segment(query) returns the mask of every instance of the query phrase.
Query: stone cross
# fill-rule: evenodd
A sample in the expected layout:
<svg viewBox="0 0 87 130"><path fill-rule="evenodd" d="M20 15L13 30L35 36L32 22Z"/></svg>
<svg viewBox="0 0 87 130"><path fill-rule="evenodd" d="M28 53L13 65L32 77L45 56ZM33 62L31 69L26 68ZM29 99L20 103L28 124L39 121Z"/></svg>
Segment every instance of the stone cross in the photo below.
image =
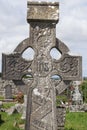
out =
<svg viewBox="0 0 87 130"><path fill-rule="evenodd" d="M33 80L34 81L29 84L28 83L27 96L27 106L26 119L25 130L58 130L57 126L56 97L56 90L58 90L58 94L59 94L64 91L71 80L81 80L81 66L82 60L81 56L73 56L69 55L69 50L67 46L62 42L58 39L56 37L56 25L59 19L59 3L57 2L52 3L50 2L28 2L28 5L27 20L30 25L30 38L25 39L24 41L20 43L14 51L14 53L7 55L3 54L2 60L2 64L3 68L2 67L3 74L3 78L9 80L21 80L24 75L30 74L33 76ZM32 60L26 61L28 60L23 59L22 55L25 50L30 47L35 51L34 59ZM61 54L61 58L57 60L52 58L50 54L50 52L52 48L56 48ZM57 75L60 77L61 81L56 83L50 78L55 75Z"/></svg>

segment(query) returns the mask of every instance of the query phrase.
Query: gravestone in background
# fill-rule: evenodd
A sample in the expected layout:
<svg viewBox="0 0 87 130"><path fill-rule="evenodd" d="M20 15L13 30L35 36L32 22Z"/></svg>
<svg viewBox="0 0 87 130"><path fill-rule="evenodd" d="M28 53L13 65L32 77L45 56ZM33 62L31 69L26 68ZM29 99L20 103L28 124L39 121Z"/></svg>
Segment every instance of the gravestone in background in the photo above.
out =
<svg viewBox="0 0 87 130"><path fill-rule="evenodd" d="M24 101L23 106L23 110L21 119L24 119L22 120L26 119L26 114L27 102L27 95L24 95Z"/></svg>
<svg viewBox="0 0 87 130"><path fill-rule="evenodd" d="M75 82L73 83L74 87L73 91L71 91L71 99L72 103L69 107L70 111L72 112L76 112L83 111L83 99L82 95L79 90L79 88L80 82L78 85L78 82Z"/></svg>
<svg viewBox="0 0 87 130"><path fill-rule="evenodd" d="M8 99L12 99L12 86L9 84L5 86L5 98Z"/></svg>
<svg viewBox="0 0 87 130"><path fill-rule="evenodd" d="M63 130L64 128L64 116L60 114L65 110L61 106L61 109L56 107L56 91L58 91L58 94L62 93L68 86L71 80L81 80L82 77L81 72L81 56L73 56L69 55L69 50L67 46L62 42L58 39L56 37L56 25L59 19L59 3L57 2L52 3L50 2L29 2L28 0L28 5L27 20L30 25L30 38L25 39L24 41L20 43L14 51L14 53L7 55L3 54L3 59L2 57L3 65L3 78L5 79L17 81L22 80L22 77L27 74L32 75L33 79L33 80L28 83L26 93L27 91L27 106L26 119L25 130ZM32 60L27 60L22 57L23 52L29 47L33 49L34 53L34 56ZM52 48L56 48L62 56L58 59L55 59L51 57L50 53ZM52 76L56 76L54 75L59 75L60 80L56 82L56 81L52 79Z"/></svg>

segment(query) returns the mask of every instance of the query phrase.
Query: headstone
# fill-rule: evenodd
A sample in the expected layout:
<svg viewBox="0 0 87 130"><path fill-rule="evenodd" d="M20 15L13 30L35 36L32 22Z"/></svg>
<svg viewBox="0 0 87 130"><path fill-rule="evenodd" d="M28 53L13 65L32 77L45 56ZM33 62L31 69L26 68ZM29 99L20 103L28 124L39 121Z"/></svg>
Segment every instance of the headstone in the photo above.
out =
<svg viewBox="0 0 87 130"><path fill-rule="evenodd" d="M72 104L69 106L70 110L70 111L75 112L82 111L83 107L83 99L81 94L79 90L78 83L79 82L75 82L74 85L74 89L71 95L72 99L70 100L72 100Z"/></svg>
<svg viewBox="0 0 87 130"><path fill-rule="evenodd" d="M12 86L9 84L5 86L5 98L8 99L12 99Z"/></svg>
<svg viewBox="0 0 87 130"><path fill-rule="evenodd" d="M81 94L79 90L78 86L76 86L74 91L72 95L72 105L82 105L83 103L82 95Z"/></svg>
<svg viewBox="0 0 87 130"><path fill-rule="evenodd" d="M20 118L24 120L25 118L26 120L26 114L27 102L27 95L24 95L24 103L22 104L23 108L22 117Z"/></svg>
<svg viewBox="0 0 87 130"><path fill-rule="evenodd" d="M61 121L59 114L60 116L60 114L59 110L57 113L56 102L56 91L57 89L59 94L64 91L67 87L67 84L72 80L81 80L81 56L73 56L69 55L69 50L67 46L62 42L58 39L56 39L56 23L58 22L59 18L59 3L57 2L29 2L28 0L28 7L27 20L29 24L30 22L30 38L25 39L24 41L20 43L14 51L14 53L7 55L3 54L3 59L2 57L3 63L3 69L2 67L3 74L3 78L10 80L21 80L23 76L27 74L31 74L33 78L33 82L32 80L28 85L26 92L27 92L27 102L26 119L25 130L60 130L59 125L60 127L60 124L57 120L58 117ZM35 52L33 60L25 60L22 56L23 52L30 47L35 51L33 52ZM56 60L51 57L50 52L53 47L57 49L61 54L61 58ZM54 75L59 75L61 78L61 82L56 83L52 81L51 77ZM61 129L63 129L65 125L61 123ZM64 120L64 113L62 117Z"/></svg>

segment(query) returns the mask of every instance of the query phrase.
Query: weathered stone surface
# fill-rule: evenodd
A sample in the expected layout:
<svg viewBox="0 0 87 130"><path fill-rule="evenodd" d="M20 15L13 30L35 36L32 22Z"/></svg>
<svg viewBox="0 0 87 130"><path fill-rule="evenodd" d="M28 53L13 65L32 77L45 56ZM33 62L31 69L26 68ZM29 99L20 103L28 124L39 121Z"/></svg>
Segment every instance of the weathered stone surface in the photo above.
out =
<svg viewBox="0 0 87 130"><path fill-rule="evenodd" d="M12 99L13 98L12 95L12 86L9 84L5 86L5 98L8 99Z"/></svg>
<svg viewBox="0 0 87 130"><path fill-rule="evenodd" d="M59 12L59 8L58 10L59 6L59 3L57 2L52 3L50 2L46 3L48 2L40 2L42 3L38 2L28 2L28 7L27 18L28 22L35 21L43 21L41 20L45 21L43 20L48 21L46 20L50 21L48 20L55 21L57 22L59 18L59 14L58 16Z"/></svg>
<svg viewBox="0 0 87 130"><path fill-rule="evenodd" d="M57 3L52 3L44 2L46 3L40 2L42 3L36 2L28 2L28 9L27 20L30 24L30 38L26 39L17 46L17 47L12 54L8 55L3 54L3 78L10 80L10 79L15 80L21 80L24 75L31 74L33 78L33 80L32 81L28 83L27 96L27 104L26 121L25 130L58 130L63 129L64 125L62 123L60 127L60 121L62 120L64 124L64 116L61 114L64 110L61 109L62 112L60 112L60 109L57 110L56 105L56 90L57 90L59 94L64 91L67 87L71 80L81 80L81 66L82 60L81 62L82 57L80 56L72 56L69 54L69 50L67 46L62 42L58 39L56 39L56 24L58 20L58 10L59 4ZM34 51L35 52L34 59L29 61L25 60L22 56L23 52L29 47L31 47ZM57 60L52 58L50 54L51 49L55 47L61 54L61 58ZM56 83L50 78L54 75L59 75L61 78L61 82L56 82ZM61 120L59 116L56 115L61 115Z"/></svg>
<svg viewBox="0 0 87 130"><path fill-rule="evenodd" d="M10 81L6 80L2 80L0 77L0 95L4 97L5 99L5 93L6 87L8 84L12 86L12 96L16 94L18 92L18 88L16 86L13 82L14 81L8 80Z"/></svg>
<svg viewBox="0 0 87 130"><path fill-rule="evenodd" d="M2 80L0 77L0 95L4 97L5 99L6 97L6 86L10 85L12 88L12 98L15 94L16 96L18 92L22 92L23 94L27 94L27 91L28 85L26 85L30 83L30 85L33 80L34 79L24 79L23 77L23 80L13 80L15 81L9 80L10 81L6 80Z"/></svg>
<svg viewBox="0 0 87 130"><path fill-rule="evenodd" d="M60 83L56 83L54 82L57 92L57 94L61 94L63 91L67 89L67 87L69 87L71 81L70 81L64 80L66 81L61 81Z"/></svg>
<svg viewBox="0 0 87 130"><path fill-rule="evenodd" d="M24 120L25 118L26 120L26 114L27 102L27 95L24 95L24 103L22 104L23 108L22 117L20 118Z"/></svg>
<svg viewBox="0 0 87 130"><path fill-rule="evenodd" d="M61 59L58 60L50 59L50 55L47 54L46 58L44 57L43 50L45 54L46 52L45 46L42 51L40 45L43 46L39 43L38 43L39 45L37 49L41 56L42 55L43 55L41 60L40 58L37 54L37 52L34 61L27 61L22 58L21 55L22 52L20 51L20 55L18 52L12 53L14 54L7 55L3 54L2 59L3 57L3 77L4 79L21 80L24 75L29 74L28 70L31 69L31 71L30 73L33 74L37 71L38 71L39 75L44 76L51 72L53 74L51 75L57 74L61 76L62 78L62 80L80 80L82 79L81 74L82 76L81 66L82 60L81 56L72 56L67 53L66 52L63 56L63 48L61 49L61 47L62 46L64 45L64 49L65 49L65 45L63 43L59 41L54 41L54 39L53 37L52 44L48 44L47 50L51 51L49 49L55 46L62 54ZM29 45L33 48L36 48L36 41L31 41L33 42L32 47L30 43ZM17 50L20 50L20 49L23 45L23 41L20 46L19 48L19 45ZM26 48L26 44L24 48L23 47L24 51ZM60 48L59 49L59 45L60 44L63 44L60 46ZM32 37L32 40L36 39L36 37L33 39ZM49 37L50 39L53 35ZM27 44L27 42L24 43ZM41 70L41 75L40 73ZM40 24L39 22L38 24ZM51 42L50 40L49 42ZM58 42L60 43L58 44ZM39 51L40 49L40 53ZM34 33L35 35L35 32ZM47 45L47 42L46 43Z"/></svg>
<svg viewBox="0 0 87 130"><path fill-rule="evenodd" d="M83 104L83 109L82 110L86 112L87 112L87 104Z"/></svg>
<svg viewBox="0 0 87 130"><path fill-rule="evenodd" d="M83 112L84 110L84 105L70 105L69 107L69 111L72 112Z"/></svg>
<svg viewBox="0 0 87 130"><path fill-rule="evenodd" d="M64 130L65 121L66 109L65 107L61 106L57 106L57 110L56 108L57 112L57 118L56 116L57 120L57 129L60 130ZM60 118L59 119L59 117L60 117Z"/></svg>
<svg viewBox="0 0 87 130"><path fill-rule="evenodd" d="M13 53L15 54L5 55L3 53L3 57L2 55L4 65L3 68L3 78L7 77L7 79L17 80L21 80L21 79L27 72L27 71L31 65L31 61L30 63L26 61L25 61L21 58L21 54L17 53Z"/></svg>

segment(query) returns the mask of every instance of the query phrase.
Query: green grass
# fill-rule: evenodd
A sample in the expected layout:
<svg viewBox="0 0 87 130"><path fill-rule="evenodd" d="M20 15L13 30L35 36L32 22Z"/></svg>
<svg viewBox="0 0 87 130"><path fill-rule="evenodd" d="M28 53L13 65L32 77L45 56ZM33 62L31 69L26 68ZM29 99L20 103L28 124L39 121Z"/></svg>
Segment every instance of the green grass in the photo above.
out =
<svg viewBox="0 0 87 130"><path fill-rule="evenodd" d="M4 97L2 96L0 96L0 100L4 99Z"/></svg>
<svg viewBox="0 0 87 130"><path fill-rule="evenodd" d="M79 112L75 113L67 112L66 116L65 129L66 130L87 130L87 113L83 112ZM22 130L24 129L19 128L19 123L20 125L25 123L24 122L24 121L20 119L21 115L22 114L18 114L8 115L8 114L4 112L0 112L0 113L2 116L2 118L3 122L0 122L0 130ZM14 125L16 122L16 126Z"/></svg>
<svg viewBox="0 0 87 130"><path fill-rule="evenodd" d="M75 113L67 113L66 116L65 129L66 130L87 130L87 113L79 112Z"/></svg>
<svg viewBox="0 0 87 130"><path fill-rule="evenodd" d="M17 113L17 114L8 115L6 112L0 112L1 116L2 122L0 122L0 130L24 130L19 128L19 124L23 124L25 122L20 119L21 116L22 115ZM3 108L7 109L10 108L10 107L15 105L16 104L11 102L9 103L5 103L3 104ZM15 126L15 124L16 124L16 125Z"/></svg>
<svg viewBox="0 0 87 130"><path fill-rule="evenodd" d="M60 101L67 102L67 97L64 95L58 95L56 98L56 104L57 106L61 104Z"/></svg>
<svg viewBox="0 0 87 130"><path fill-rule="evenodd" d="M2 116L2 118L3 122L0 122L0 130L21 130L23 129L20 129L18 123L19 125L21 115L19 114L8 115L7 113L3 112L0 113ZM16 126L14 125L16 122Z"/></svg>
<svg viewBox="0 0 87 130"><path fill-rule="evenodd" d="M14 102L10 102L6 103L3 103L2 109L3 108L7 109L10 108L12 106L16 105L15 104Z"/></svg>

